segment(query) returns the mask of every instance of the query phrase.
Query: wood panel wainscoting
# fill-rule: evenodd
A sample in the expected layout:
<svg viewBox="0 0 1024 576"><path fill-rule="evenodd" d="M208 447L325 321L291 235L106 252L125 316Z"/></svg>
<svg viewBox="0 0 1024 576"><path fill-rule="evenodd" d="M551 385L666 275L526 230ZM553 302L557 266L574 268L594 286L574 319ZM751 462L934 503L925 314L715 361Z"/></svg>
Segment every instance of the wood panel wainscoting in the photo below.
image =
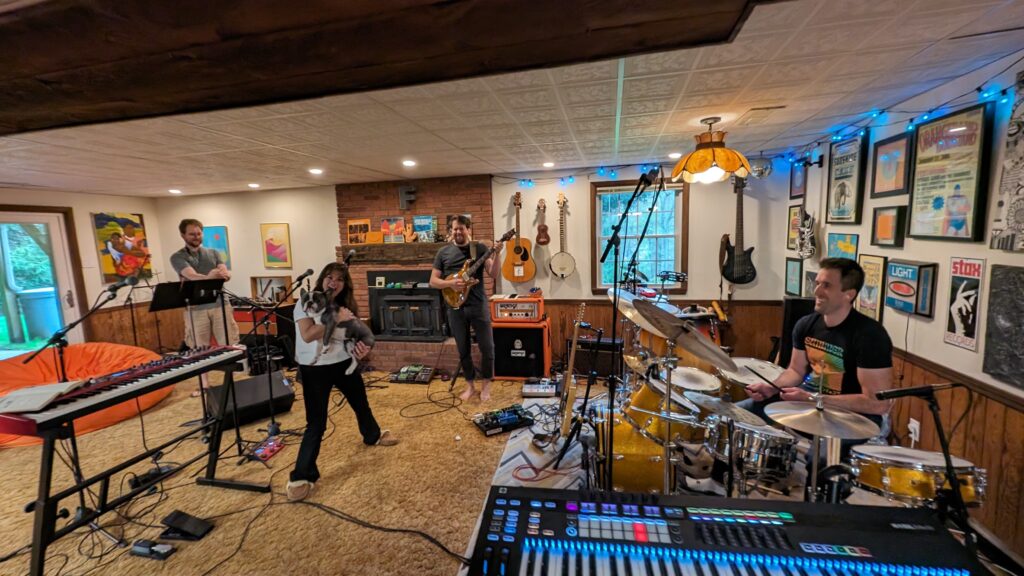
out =
<svg viewBox="0 0 1024 576"><path fill-rule="evenodd" d="M1019 555L1024 554L1024 498L1021 493L1021 483L1024 479L1024 399L1020 396L957 372L911 353L894 350L894 387L905 387L952 382L962 383L967 387L937 392L943 427L950 442L950 452L987 471L987 484L984 505L971 510L970 515L1001 540L1006 547ZM941 448L927 401L917 398L902 398L895 401L892 413L893 442L909 447L908 421L911 417L920 422L920 449L939 452ZM952 428L962 416L963 420L951 436ZM973 393L973 402L969 407L969 395Z"/></svg>
<svg viewBox="0 0 1024 576"><path fill-rule="evenodd" d="M148 312L150 302L141 302L133 304L138 346L157 352L177 351L184 339L185 327L183 310L169 310L153 313ZM108 342L133 345L132 322L129 307L122 305L99 310L82 323L86 342Z"/></svg>

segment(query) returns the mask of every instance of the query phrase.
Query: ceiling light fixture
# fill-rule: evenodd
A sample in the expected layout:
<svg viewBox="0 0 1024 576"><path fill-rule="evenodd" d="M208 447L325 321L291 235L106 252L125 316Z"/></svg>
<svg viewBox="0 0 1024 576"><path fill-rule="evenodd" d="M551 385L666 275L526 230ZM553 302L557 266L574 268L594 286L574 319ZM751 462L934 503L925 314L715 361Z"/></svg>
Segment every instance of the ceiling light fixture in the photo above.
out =
<svg viewBox="0 0 1024 576"><path fill-rule="evenodd" d="M178 189L168 189L168 192L172 194L182 194L182 190Z"/></svg>
<svg viewBox="0 0 1024 576"><path fill-rule="evenodd" d="M324 170L319 168L312 168L308 170L309 173L313 175L322 175L324 172Z"/></svg>
<svg viewBox="0 0 1024 576"><path fill-rule="evenodd" d="M554 167L554 163L552 162L545 162L541 165L545 168L550 168Z"/></svg>
<svg viewBox="0 0 1024 576"><path fill-rule="evenodd" d="M673 152L667 156L671 159L678 159L682 157L682 154L678 152Z"/></svg>
<svg viewBox="0 0 1024 576"><path fill-rule="evenodd" d="M712 131L713 124L720 122L721 117L708 117L699 122L708 126L708 131L695 136L696 149L684 157L677 163L672 172L672 180L677 181L681 178L688 183L712 183L726 180L732 174L744 178L750 174L751 168L747 159L740 153L725 146L726 131Z"/></svg>
<svg viewBox="0 0 1024 576"><path fill-rule="evenodd" d="M966 126L959 126L961 127L952 128L948 130L948 132L953 133L964 131L967 129Z"/></svg>
<svg viewBox="0 0 1024 576"><path fill-rule="evenodd" d="M402 161L403 166L408 167L414 167L418 164L417 163L416 161L407 159Z"/></svg>
<svg viewBox="0 0 1024 576"><path fill-rule="evenodd" d="M249 183L248 186L249 188L256 189L260 188L260 184L256 183Z"/></svg>

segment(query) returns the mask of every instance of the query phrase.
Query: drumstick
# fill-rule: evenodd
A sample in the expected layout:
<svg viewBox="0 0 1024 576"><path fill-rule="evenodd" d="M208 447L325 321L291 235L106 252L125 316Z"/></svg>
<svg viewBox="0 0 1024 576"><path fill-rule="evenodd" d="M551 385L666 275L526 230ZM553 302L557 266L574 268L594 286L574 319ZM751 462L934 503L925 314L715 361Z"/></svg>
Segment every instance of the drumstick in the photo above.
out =
<svg viewBox="0 0 1024 576"><path fill-rule="evenodd" d="M760 378L781 393L783 388L781 388L749 366L745 366L746 369L752 373Z"/></svg>

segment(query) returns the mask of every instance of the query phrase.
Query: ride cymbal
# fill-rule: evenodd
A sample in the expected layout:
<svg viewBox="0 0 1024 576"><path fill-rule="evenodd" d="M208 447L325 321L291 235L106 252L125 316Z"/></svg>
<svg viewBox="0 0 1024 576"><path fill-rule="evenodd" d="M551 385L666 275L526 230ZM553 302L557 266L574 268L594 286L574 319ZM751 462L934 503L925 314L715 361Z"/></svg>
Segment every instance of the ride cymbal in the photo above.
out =
<svg viewBox="0 0 1024 576"><path fill-rule="evenodd" d="M795 401L780 401L765 406L765 414L774 421L784 426L815 436L853 440L860 440L874 437L880 433L879 427L869 419L862 415L845 409L833 407L819 407L815 402Z"/></svg>

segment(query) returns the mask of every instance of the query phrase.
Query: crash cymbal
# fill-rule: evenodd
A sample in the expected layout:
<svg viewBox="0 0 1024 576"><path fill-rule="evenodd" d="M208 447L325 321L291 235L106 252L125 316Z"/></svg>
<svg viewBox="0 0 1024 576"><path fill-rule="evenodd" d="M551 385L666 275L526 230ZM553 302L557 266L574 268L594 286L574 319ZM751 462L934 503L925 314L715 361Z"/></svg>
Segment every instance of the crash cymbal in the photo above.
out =
<svg viewBox="0 0 1024 576"><path fill-rule="evenodd" d="M643 298L635 295L625 290L619 289L619 297L618 310L627 318L642 329L655 335L662 338L669 338L665 334L660 331L643 317L635 308L634 303L638 301L647 301ZM651 305L665 312L676 307L666 303L651 304ZM609 299L614 302L615 298L615 289L609 289L608 292Z"/></svg>
<svg viewBox="0 0 1024 576"><path fill-rule="evenodd" d="M701 332L690 322L678 318L652 303L645 300L634 300L632 304L637 313L660 332L688 352L720 369L736 372L738 368L729 356L716 344Z"/></svg>
<svg viewBox="0 0 1024 576"><path fill-rule="evenodd" d="M815 402L795 401L781 401L767 405L764 410L767 416L781 425L815 436L853 440L867 439L878 435L880 431L876 424L864 416L845 409L833 407L819 407Z"/></svg>
<svg viewBox="0 0 1024 576"><path fill-rule="evenodd" d="M694 404L703 409L713 414L731 419L735 422L758 426L763 426L767 424L758 416L734 404L725 401L719 398L711 396L695 391L685 391L684 396Z"/></svg>

